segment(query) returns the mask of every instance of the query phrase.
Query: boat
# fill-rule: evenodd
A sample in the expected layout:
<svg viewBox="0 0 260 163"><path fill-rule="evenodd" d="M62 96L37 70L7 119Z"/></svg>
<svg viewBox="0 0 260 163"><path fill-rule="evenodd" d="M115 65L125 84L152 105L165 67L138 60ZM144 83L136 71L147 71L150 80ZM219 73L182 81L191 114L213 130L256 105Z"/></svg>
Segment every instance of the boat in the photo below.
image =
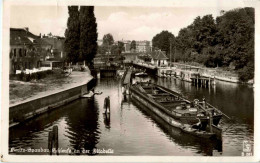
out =
<svg viewBox="0 0 260 163"><path fill-rule="evenodd" d="M100 95L104 92L98 91L94 92L91 90L92 91L88 91L90 92L81 96L83 98L91 98L95 96L93 95Z"/></svg>
<svg viewBox="0 0 260 163"><path fill-rule="evenodd" d="M92 91L88 91L90 92L81 96L83 98L90 98L94 97L94 92Z"/></svg>
<svg viewBox="0 0 260 163"><path fill-rule="evenodd" d="M134 74L136 75L134 76L142 77L143 76L147 76L149 75L145 72L139 72Z"/></svg>
<svg viewBox="0 0 260 163"><path fill-rule="evenodd" d="M216 108L206 102L205 100L201 102L196 99L194 101L190 101L186 99L179 93L168 89L159 85L153 83L147 82L138 82L130 86L130 94L132 98L151 110L156 114L167 122L171 125L180 129L184 132L200 137L209 138L214 137L221 133L221 130L218 126L219 123L223 113Z"/></svg>
<svg viewBox="0 0 260 163"><path fill-rule="evenodd" d="M94 94L96 95L100 95L104 92L99 91L95 91Z"/></svg>

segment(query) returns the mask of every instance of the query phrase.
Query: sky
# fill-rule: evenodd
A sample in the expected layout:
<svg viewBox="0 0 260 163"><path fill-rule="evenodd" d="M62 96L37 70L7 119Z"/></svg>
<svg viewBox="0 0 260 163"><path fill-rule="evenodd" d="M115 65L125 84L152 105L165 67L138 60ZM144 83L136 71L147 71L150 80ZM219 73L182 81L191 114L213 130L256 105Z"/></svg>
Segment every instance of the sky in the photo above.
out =
<svg viewBox="0 0 260 163"><path fill-rule="evenodd" d="M95 6L95 14L98 26L98 39L102 39L105 34L109 33L113 34L114 40L151 40L157 34L164 30L167 30L177 36L180 29L185 27L192 23L197 16L203 16L211 13L215 19L220 13L221 9L228 10L232 8L208 8L174 7L145 7L133 6L129 7L107 6ZM36 35L52 33L53 35L63 36L67 27L68 10L66 6L25 6L18 5L16 6L11 6L10 21L10 26L13 28L21 28L28 27L30 31Z"/></svg>

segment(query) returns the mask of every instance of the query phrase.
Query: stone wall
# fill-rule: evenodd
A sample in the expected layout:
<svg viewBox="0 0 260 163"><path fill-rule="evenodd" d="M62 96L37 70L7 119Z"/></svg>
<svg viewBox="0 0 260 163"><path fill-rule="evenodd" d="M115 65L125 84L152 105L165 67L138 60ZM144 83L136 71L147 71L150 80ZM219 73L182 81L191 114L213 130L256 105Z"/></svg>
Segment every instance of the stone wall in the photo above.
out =
<svg viewBox="0 0 260 163"><path fill-rule="evenodd" d="M9 108L9 121L10 127L11 127L25 121L38 115L52 110L53 109L66 104L72 101L81 97L81 95L85 94L95 86L95 79L93 79L88 82L88 84L81 85L70 89L65 90L43 97L33 100L16 105Z"/></svg>

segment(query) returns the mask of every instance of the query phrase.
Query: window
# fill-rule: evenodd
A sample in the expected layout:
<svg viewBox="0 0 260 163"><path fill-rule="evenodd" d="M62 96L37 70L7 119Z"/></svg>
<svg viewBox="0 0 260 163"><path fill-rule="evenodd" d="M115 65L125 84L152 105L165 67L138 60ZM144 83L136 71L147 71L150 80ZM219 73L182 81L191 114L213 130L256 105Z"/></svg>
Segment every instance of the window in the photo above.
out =
<svg viewBox="0 0 260 163"><path fill-rule="evenodd" d="M16 49L14 49L14 57L16 57Z"/></svg>
<svg viewBox="0 0 260 163"><path fill-rule="evenodd" d="M20 47L19 52L19 56L22 57L22 49Z"/></svg>
<svg viewBox="0 0 260 163"><path fill-rule="evenodd" d="M24 50L24 56L28 55L27 54L27 50L25 48Z"/></svg>

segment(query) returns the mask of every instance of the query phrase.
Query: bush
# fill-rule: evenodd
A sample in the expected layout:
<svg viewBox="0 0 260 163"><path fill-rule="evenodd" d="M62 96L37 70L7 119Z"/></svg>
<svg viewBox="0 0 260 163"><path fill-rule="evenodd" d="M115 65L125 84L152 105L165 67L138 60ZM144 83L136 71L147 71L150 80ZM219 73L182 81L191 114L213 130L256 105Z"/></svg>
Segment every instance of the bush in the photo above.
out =
<svg viewBox="0 0 260 163"><path fill-rule="evenodd" d="M18 74L18 78L21 82L23 80L25 73L24 72L20 72L22 73Z"/></svg>
<svg viewBox="0 0 260 163"><path fill-rule="evenodd" d="M254 66L249 64L248 65L238 71L239 79L239 80L243 82L247 82L249 80L254 78Z"/></svg>
<svg viewBox="0 0 260 163"><path fill-rule="evenodd" d="M25 74L25 80L23 80L27 82L31 80L31 74Z"/></svg>
<svg viewBox="0 0 260 163"><path fill-rule="evenodd" d="M32 73L31 76L31 80L36 80L37 78L37 74L36 73Z"/></svg>

